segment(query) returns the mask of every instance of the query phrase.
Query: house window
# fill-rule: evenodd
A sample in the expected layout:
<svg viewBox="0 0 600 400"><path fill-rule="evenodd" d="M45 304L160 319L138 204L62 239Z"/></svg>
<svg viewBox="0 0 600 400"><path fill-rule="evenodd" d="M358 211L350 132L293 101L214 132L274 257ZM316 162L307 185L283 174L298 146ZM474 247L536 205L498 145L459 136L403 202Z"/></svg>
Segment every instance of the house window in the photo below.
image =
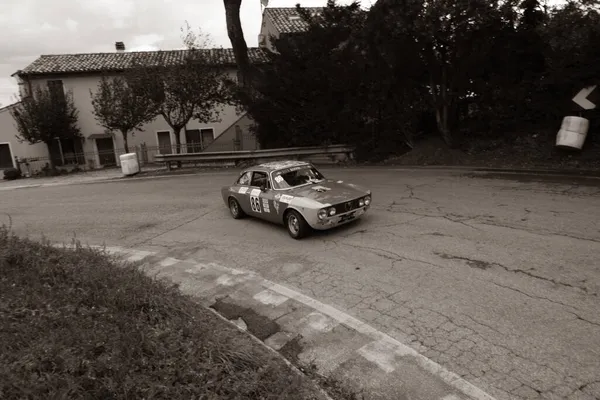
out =
<svg viewBox="0 0 600 400"><path fill-rule="evenodd" d="M63 81L61 80L48 80L47 83L48 88L51 95L56 98L60 98L64 99L64 90Z"/></svg>
<svg viewBox="0 0 600 400"><path fill-rule="evenodd" d="M191 130L185 130L186 139L187 151L189 153L197 153L202 151L202 144L200 130L198 129L193 129Z"/></svg>
<svg viewBox="0 0 600 400"><path fill-rule="evenodd" d="M204 148L211 144L214 140L214 129L212 128L205 128L200 130L200 132L202 143L202 147Z"/></svg>

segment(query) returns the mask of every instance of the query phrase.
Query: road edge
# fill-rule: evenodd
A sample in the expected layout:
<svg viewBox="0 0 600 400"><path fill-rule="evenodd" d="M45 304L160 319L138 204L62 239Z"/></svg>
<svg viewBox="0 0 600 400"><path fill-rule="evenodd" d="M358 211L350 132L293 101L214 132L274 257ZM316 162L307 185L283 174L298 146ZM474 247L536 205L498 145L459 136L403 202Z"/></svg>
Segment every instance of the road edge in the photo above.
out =
<svg viewBox="0 0 600 400"><path fill-rule="evenodd" d="M497 400L493 396L432 360L424 356L410 346L406 345L360 320L332 306L326 304L287 287L266 279L255 272L219 265L218 269L235 276L245 275L260 281L263 287L294 300L343 324L359 333L369 337L375 341L381 341L390 345L399 350L404 354L413 357L418 365L426 371L438 378L456 390L474 400ZM129 262L141 262L147 258L157 256L158 252L154 251L137 250L128 248L112 246L86 245L91 248L98 249L104 249L109 253L119 255ZM181 260L166 256L163 261L167 261L168 266L180 262L185 263L191 260ZM54 244L58 247L70 248L74 245ZM211 310L229 322L235 324L213 309ZM289 363L290 361L276 350L271 348L271 350L276 352ZM269 347L263 342L257 338L263 345ZM160 259L157 263L161 263Z"/></svg>

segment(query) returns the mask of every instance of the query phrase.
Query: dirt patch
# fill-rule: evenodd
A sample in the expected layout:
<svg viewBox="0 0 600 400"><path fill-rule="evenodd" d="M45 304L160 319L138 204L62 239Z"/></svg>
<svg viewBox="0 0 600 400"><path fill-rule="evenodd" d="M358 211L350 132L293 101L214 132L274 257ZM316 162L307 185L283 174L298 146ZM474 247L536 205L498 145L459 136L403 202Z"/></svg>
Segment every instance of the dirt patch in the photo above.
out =
<svg viewBox="0 0 600 400"><path fill-rule="evenodd" d="M235 320L239 318L242 318L246 325L249 332L262 341L266 340L267 338L280 331L280 326L275 322L264 316L257 313L252 309L243 307L226 301L225 299L219 299L212 305L210 307L229 320Z"/></svg>
<svg viewBox="0 0 600 400"><path fill-rule="evenodd" d="M302 347L300 343L301 337L302 336L298 335L292 339L285 344L279 351L280 353L294 365L298 366L299 362L298 356L302 351Z"/></svg>

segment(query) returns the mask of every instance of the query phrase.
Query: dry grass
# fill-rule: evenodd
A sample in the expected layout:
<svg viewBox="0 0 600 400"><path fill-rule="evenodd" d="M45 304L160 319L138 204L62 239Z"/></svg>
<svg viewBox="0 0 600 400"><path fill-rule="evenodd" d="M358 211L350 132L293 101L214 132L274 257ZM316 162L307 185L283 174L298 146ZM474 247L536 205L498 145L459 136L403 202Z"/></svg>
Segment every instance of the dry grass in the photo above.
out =
<svg viewBox="0 0 600 400"><path fill-rule="evenodd" d="M121 264L101 251L77 247L73 250L61 249L13 236L6 228L0 228L0 399L207 399L321 399L310 379L292 372L283 361L228 324L180 293L176 287L152 279L133 266Z"/></svg>

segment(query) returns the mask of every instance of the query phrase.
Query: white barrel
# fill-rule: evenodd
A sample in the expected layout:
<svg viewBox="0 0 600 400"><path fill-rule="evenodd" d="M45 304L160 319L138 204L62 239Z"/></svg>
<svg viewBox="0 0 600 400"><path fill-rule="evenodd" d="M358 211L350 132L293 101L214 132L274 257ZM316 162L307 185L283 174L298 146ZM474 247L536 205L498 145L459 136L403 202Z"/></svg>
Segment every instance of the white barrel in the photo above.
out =
<svg viewBox="0 0 600 400"><path fill-rule="evenodd" d="M561 127L557 135L556 142L556 146L581 150L585 141L589 127L589 120L581 117L572 116L568 116L563 119Z"/></svg>
<svg viewBox="0 0 600 400"><path fill-rule="evenodd" d="M136 153L127 153L119 156L120 160L122 172L125 176L134 175L140 171Z"/></svg>

